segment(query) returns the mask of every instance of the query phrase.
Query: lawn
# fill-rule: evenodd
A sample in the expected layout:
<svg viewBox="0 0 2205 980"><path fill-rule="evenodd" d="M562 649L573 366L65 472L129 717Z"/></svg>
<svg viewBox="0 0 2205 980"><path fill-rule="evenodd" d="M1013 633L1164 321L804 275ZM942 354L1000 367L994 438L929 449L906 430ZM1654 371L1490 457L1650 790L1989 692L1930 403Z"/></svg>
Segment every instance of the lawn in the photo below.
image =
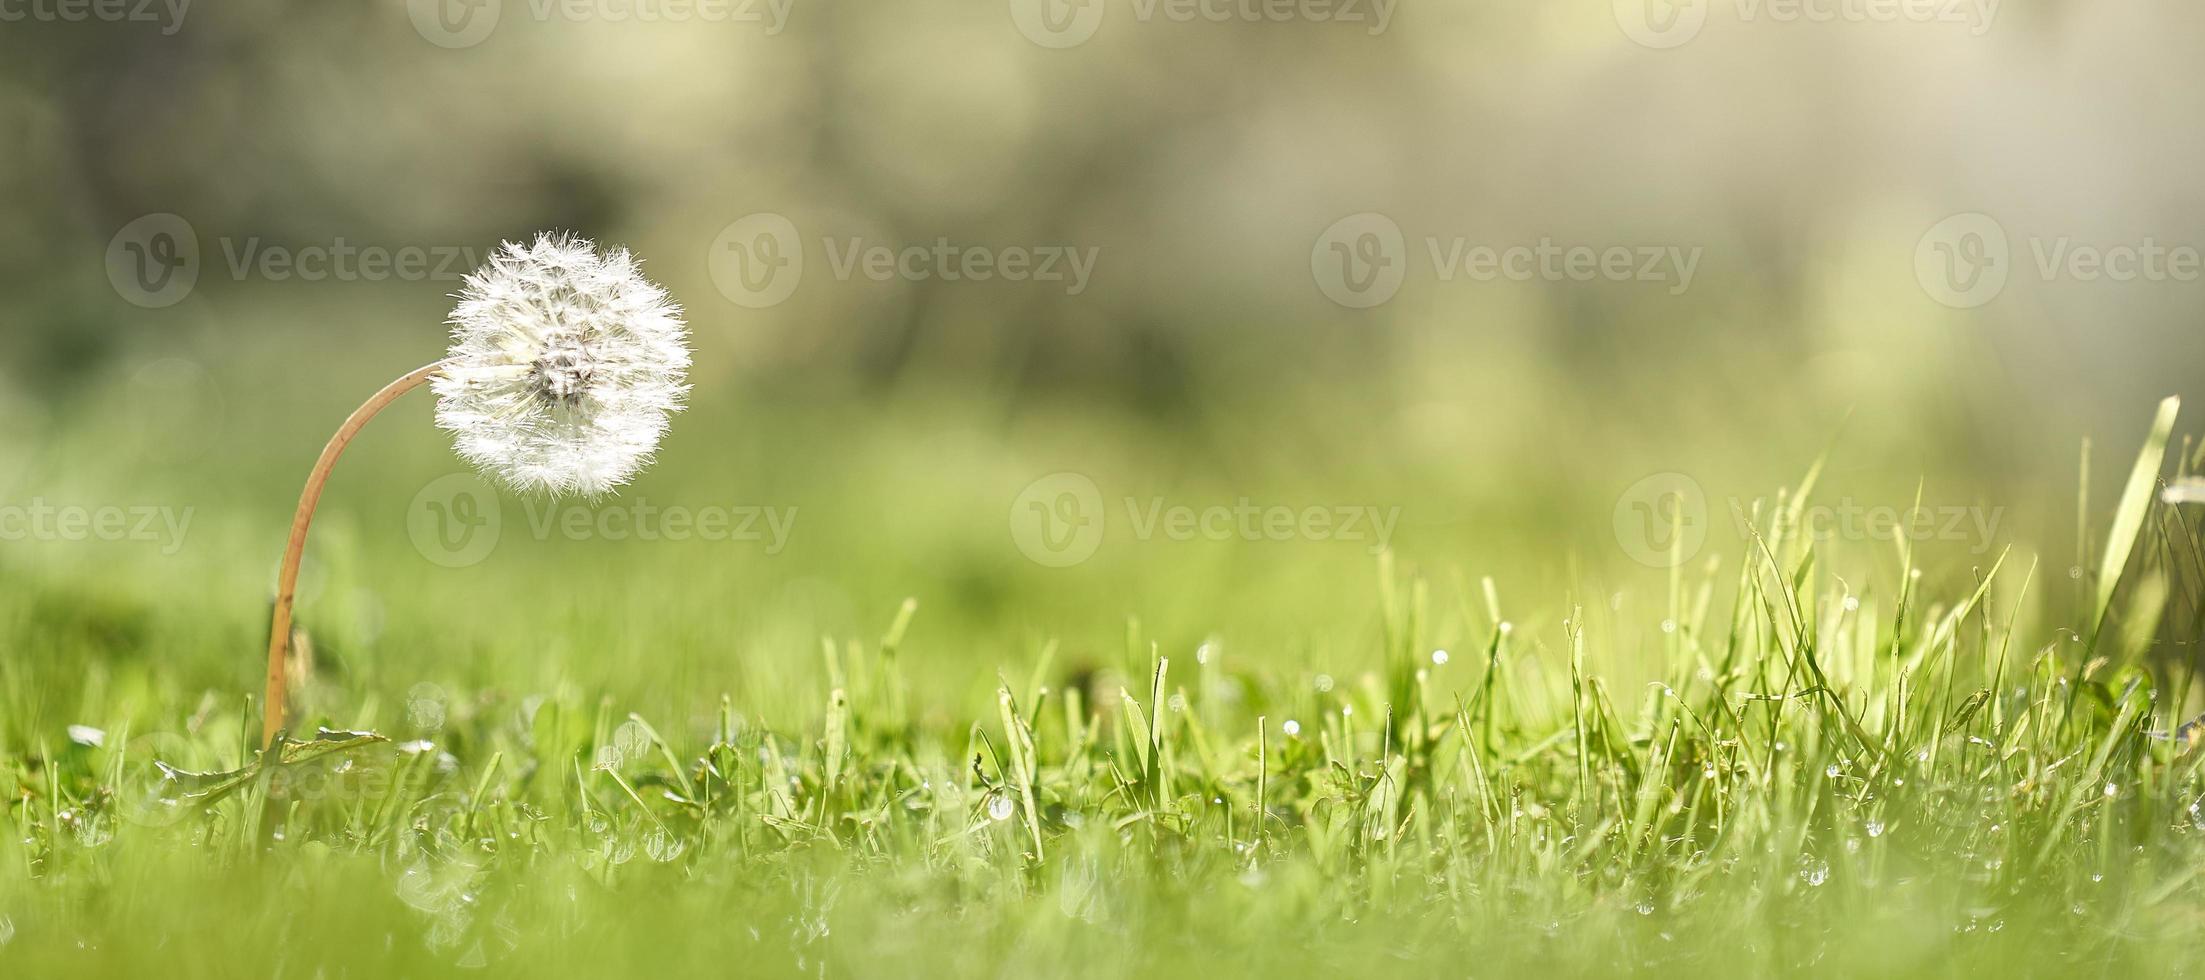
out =
<svg viewBox="0 0 2205 980"><path fill-rule="evenodd" d="M2205 902L2205 816L2189 656L2200 626L2200 516L2160 498L2199 463L2170 406L2098 452L2140 455L2132 473L2078 503L2088 566L2047 567L2031 543L1859 531L1817 497L1830 456L1806 450L1787 489L1716 501L1705 551L1582 545L1496 551L1413 496L1388 541L1376 539L1386 497L1356 496L1353 453L1325 488L1200 469L1148 495L1118 490L1110 460L1155 443L1137 422L1068 418L990 446L984 413L937 392L898 422L852 408L760 418L707 392L637 489L590 504L489 491L501 537L477 552L421 505L458 466L417 404L396 409L342 466L315 538L299 605L314 666L296 694L297 742L279 755L258 750L257 654L285 489L322 419L232 417L213 445L280 444L284 451L208 457L186 423L150 434L90 415L32 468L77 460L87 499L118 499L125 458L172 482L162 500L198 501L178 539L30 540L0 562L0 782L11 832L0 838L0 960L9 976L856 975L1779 975L2184 974ZM1020 541L1018 506L1075 436L1111 512L1092 562ZM1271 501L1295 506L1281 540L1261 540ZM1367 535L1350 537L1343 516L1368 505ZM795 447L839 444L831 463Z"/></svg>

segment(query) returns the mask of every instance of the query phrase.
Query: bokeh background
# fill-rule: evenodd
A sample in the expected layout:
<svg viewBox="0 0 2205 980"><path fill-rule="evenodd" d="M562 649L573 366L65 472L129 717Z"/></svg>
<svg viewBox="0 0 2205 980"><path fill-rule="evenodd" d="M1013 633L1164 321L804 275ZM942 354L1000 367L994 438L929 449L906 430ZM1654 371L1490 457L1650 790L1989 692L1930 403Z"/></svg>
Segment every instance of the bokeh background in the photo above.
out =
<svg viewBox="0 0 2205 980"><path fill-rule="evenodd" d="M945 706L981 697L1055 639L1060 666L1122 668L1127 617L1173 656L1208 641L1236 663L1354 672L1377 656L1378 540L1315 534L1183 541L1140 531L1128 507L1376 508L1399 566L1431 581L1437 641L1475 647L1491 626L1482 579L1532 637L1587 609L1613 670L1654 638L1671 575L1627 540L1640 480L1681 473L1704 505L1690 569L1732 573L1747 546L1729 516L1828 459L1816 496L1833 504L1950 508L1997 530L1920 542L1932 575L1962 583L2006 547L2039 566L2034 603L2068 600L2080 519L2101 527L2158 398L2205 395L2200 45L2205 8L2033 0L1879 20L1881 7L1667 2L1417 3L1293 8L1214 3L1189 20L1138 0L661 5L238 0L79 23L27 1L0 30L0 503L188 511L188 529L163 539L0 541L15 721L29 731L61 722L126 678L230 710L256 687L269 586L300 481L336 422L383 382L439 356L457 274L503 240L558 228L631 248L686 309L695 332L694 404L626 497L577 507L772 508L789 520L785 541L654 541L529 530L546 503L493 494L503 527L494 547L451 568L418 534L457 462L418 393L369 428L340 468L316 525L301 612L322 662L313 708L341 721L428 683L484 696L561 685L700 711L725 690L752 704L819 679L821 639L876 638L906 596L921 602L905 655L920 689ZM850 245L1071 248L1094 258L1084 283L836 273ZM1433 251L1542 243L1693 255L1691 279L1448 276ZM1021 507L1060 503L1063 473L1094 485L1101 536L1081 561L1037 561L1017 538ZM2128 281L2040 268L2040 250L2191 249ZM309 278L282 263L339 246L421 253L425 268ZM730 247L758 248L760 229L792 232L802 271L757 292ZM1892 542L1841 533L1859 589L1890 588L1899 567ZM1337 243L1398 272L1398 284L1341 303ZM188 288L130 286L191 267Z"/></svg>

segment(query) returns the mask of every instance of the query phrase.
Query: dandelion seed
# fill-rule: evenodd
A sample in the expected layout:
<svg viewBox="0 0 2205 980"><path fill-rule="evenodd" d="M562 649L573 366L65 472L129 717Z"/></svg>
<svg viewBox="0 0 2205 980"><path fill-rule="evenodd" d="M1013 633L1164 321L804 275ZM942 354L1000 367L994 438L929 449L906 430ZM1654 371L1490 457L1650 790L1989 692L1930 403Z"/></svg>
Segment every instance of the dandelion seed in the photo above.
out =
<svg viewBox="0 0 2205 980"><path fill-rule="evenodd" d="M1176 693L1167 698L1167 706L1169 710L1175 713L1184 712L1186 705L1186 699L1184 695Z"/></svg>
<svg viewBox="0 0 2205 980"><path fill-rule="evenodd" d="M1284 734L1288 736L1298 736L1302 728L1296 720L1288 719L1282 723L1281 728Z"/></svg>
<svg viewBox="0 0 2205 980"><path fill-rule="evenodd" d="M442 373L430 382L438 396L437 425L454 433L458 454L517 490L599 495L625 483L649 460L688 387L681 382L691 361L680 311L659 287L643 278L625 249L600 254L589 240L545 233L529 246L507 242L483 269L469 276L451 317L453 344Z"/></svg>
<svg viewBox="0 0 2205 980"><path fill-rule="evenodd" d="M1660 626L1661 631L1666 634L1675 633L1677 626L1676 622L1672 619L1665 618L1661 621Z"/></svg>
<svg viewBox="0 0 2205 980"><path fill-rule="evenodd" d="M1321 693L1330 692L1334 686L1334 679L1328 674L1319 673L1312 682L1315 690Z"/></svg>
<svg viewBox="0 0 2205 980"><path fill-rule="evenodd" d="M991 798L988 804L988 813L991 819L997 822L1001 822L1009 820L1013 814L1013 804L1008 796L999 794Z"/></svg>
<svg viewBox="0 0 2205 980"><path fill-rule="evenodd" d="M1857 611L1860 607L1860 601L1857 596L1848 595L1842 600L1842 605L1845 610L1849 612Z"/></svg>
<svg viewBox="0 0 2205 980"><path fill-rule="evenodd" d="M1881 820L1871 819L1865 823L1865 830L1868 836L1872 838L1880 837L1884 831L1885 826Z"/></svg>
<svg viewBox="0 0 2205 980"><path fill-rule="evenodd" d="M1435 649L1431 654L1431 660L1434 665L1444 665L1448 663L1450 658L1449 652L1444 649Z"/></svg>
<svg viewBox="0 0 2205 980"><path fill-rule="evenodd" d="M1818 887L1824 884L1829 877L1830 869L1827 862L1816 862L1801 870L1801 876L1810 887Z"/></svg>

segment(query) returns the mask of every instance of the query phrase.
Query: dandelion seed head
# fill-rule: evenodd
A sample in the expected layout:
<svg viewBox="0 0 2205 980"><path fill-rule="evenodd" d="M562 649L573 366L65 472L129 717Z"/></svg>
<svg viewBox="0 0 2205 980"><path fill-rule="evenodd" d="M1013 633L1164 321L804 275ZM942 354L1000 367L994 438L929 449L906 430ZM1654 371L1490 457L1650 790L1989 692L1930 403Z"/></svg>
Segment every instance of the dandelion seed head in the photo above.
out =
<svg viewBox="0 0 2205 980"><path fill-rule="evenodd" d="M517 491L600 495L628 482L649 460L688 387L682 382L691 359L681 312L661 288L641 276L636 260L623 248L600 253L589 240L545 232L529 244L506 242L484 267L468 277L449 320L453 342L443 371L432 383L438 396L437 425L453 433L458 454Z"/></svg>

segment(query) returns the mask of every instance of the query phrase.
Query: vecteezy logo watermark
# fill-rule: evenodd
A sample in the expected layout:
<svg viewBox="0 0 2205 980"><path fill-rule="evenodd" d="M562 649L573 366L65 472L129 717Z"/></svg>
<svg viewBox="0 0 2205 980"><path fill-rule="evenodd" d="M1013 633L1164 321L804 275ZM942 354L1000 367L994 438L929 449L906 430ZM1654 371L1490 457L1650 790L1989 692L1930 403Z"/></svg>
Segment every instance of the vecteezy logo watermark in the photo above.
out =
<svg viewBox="0 0 2205 980"><path fill-rule="evenodd" d="M1160 19L1176 23L1229 23L1252 24L1299 22L1358 25L1369 37L1383 33L1390 24L1398 0L1128 0L1134 21L1145 25ZM1030 41L1045 48L1060 49L1077 46L1093 36L1103 20L1105 0L1010 0L1010 15L1015 28Z"/></svg>
<svg viewBox="0 0 2205 980"><path fill-rule="evenodd" d="M786 27L793 0L523 0L528 16L540 23L556 19L571 22L706 23L762 26L766 36L778 35ZM407 0L408 15L418 33L432 44L449 49L461 49L483 43L499 24L503 0Z"/></svg>
<svg viewBox="0 0 2205 980"><path fill-rule="evenodd" d="M1631 558L1652 567L1669 568L1690 560L1704 543L1708 528L1705 493L1696 480L1682 473L1666 472L1650 475L1634 483L1619 496L1613 512L1613 527L1617 542Z"/></svg>
<svg viewBox="0 0 2205 980"><path fill-rule="evenodd" d="M1103 499L1099 488L1091 479L1079 473L1061 472L1045 476L1027 485L1012 502L1009 519L1012 538L1019 550L1032 560L1047 567L1063 567L1078 564L1090 558L1101 543L1105 518Z"/></svg>
<svg viewBox="0 0 2205 980"><path fill-rule="evenodd" d="M1159 496L1146 499L1124 496L1125 524L1136 540L1147 541L1160 537L1173 541L1367 541L1372 554L1384 550L1399 518L1400 507L1263 505L1243 496L1232 503L1197 506L1171 503ZM1058 472L1031 482L1013 500L1009 516L1011 536L1018 549L1036 563L1050 567L1065 567L1085 562L1100 548L1108 519L1100 487L1082 473Z"/></svg>
<svg viewBox="0 0 2205 980"><path fill-rule="evenodd" d="M1929 24L1962 26L1977 38L1990 30L2002 0L1730 0L1737 20L1743 23L1874 24ZM1611 0L1616 23L1630 40L1648 48L1663 49L1679 47L1697 37L1705 24L1712 0Z"/></svg>
<svg viewBox="0 0 2205 980"><path fill-rule="evenodd" d="M110 284L117 294L132 304L149 309L168 307L186 297L196 283L200 269L199 245L195 231L186 220L172 212L144 215L123 226L111 239L105 252L105 265Z"/></svg>
<svg viewBox="0 0 2205 980"><path fill-rule="evenodd" d="M339 235L329 242L298 245L268 242L258 236L217 238L222 262L219 267L233 280L376 282L458 282L480 265L485 256L480 249L454 245L363 245ZM203 264L198 236L188 221L174 214L145 215L124 226L110 241L105 258L109 281L119 296L136 305L153 309L172 305L190 294L200 277Z"/></svg>
<svg viewBox="0 0 2205 980"><path fill-rule="evenodd" d="M1362 212L1339 219L1319 234L1310 254L1311 273L1321 292L1336 303L1349 308L1370 308L1388 301L1398 290L1405 276L1406 256L1405 241L1400 227L1387 216L1374 212Z"/></svg>
<svg viewBox="0 0 2205 980"><path fill-rule="evenodd" d="M1700 246L1565 244L1543 236L1537 242L1505 245L1473 244L1466 236L1426 236L1421 243L1435 280L1444 284L1466 279L1473 282L1512 281L1653 283L1665 285L1670 296L1689 290L1703 250ZM1412 259L1400 226L1384 214L1365 212L1339 219L1318 235L1310 254L1311 275L1322 294L1343 306L1360 309L1382 305L1399 290Z"/></svg>
<svg viewBox="0 0 2205 980"><path fill-rule="evenodd" d="M191 0L0 0L0 23L41 22L81 23L91 21L113 24L155 24L162 36L173 36L182 28Z"/></svg>
<svg viewBox="0 0 2205 980"><path fill-rule="evenodd" d="M1964 309L1985 306L2002 292L2014 271L2011 242L2003 225L1988 214L1967 212L1945 218L1929 228L1917 241L1913 262L1917 281L1931 298L1947 306ZM2027 237L2030 261L2021 271L2032 272L2042 281L2109 282L2197 282L2202 272L2199 248L2186 244L2166 245L2148 236L2135 243L2102 244L2078 242L2065 235L2050 237L2035 235Z"/></svg>
<svg viewBox="0 0 2205 980"><path fill-rule="evenodd" d="M1676 47L1695 38L1703 26L1707 15L1708 0L1613 0L1613 11L1618 25L1630 39L1646 47L1661 49Z"/></svg>
<svg viewBox="0 0 2205 980"><path fill-rule="evenodd" d="M1045 244L999 246L955 243L944 235L927 244L890 244L867 241L859 236L820 238L830 276L840 283L860 279L876 282L903 281L984 282L993 280L1061 284L1067 295L1079 295L1087 289L1100 256L1100 246ZM718 290L734 304L754 309L774 306L788 299L802 280L806 266L801 235L792 221L773 212L758 212L724 226L708 248L707 267Z"/></svg>
<svg viewBox="0 0 2205 980"><path fill-rule="evenodd" d="M406 514L408 536L420 554L434 564L450 569L478 564L495 549L503 529L502 509L497 494L482 478L472 473L452 473L430 482L410 501Z"/></svg>
<svg viewBox="0 0 2205 980"><path fill-rule="evenodd" d="M407 0L408 15L416 30L423 38L440 47L455 49L471 47L484 41L496 27L502 8L501 0Z"/></svg>
<svg viewBox="0 0 2205 980"><path fill-rule="evenodd" d="M601 504L567 503L530 498L523 501L524 528L535 540L681 542L764 543L764 555L777 555L786 548L799 508L751 505L659 506L639 496L617 498ZM431 482L415 495L406 515L409 537L423 557L442 567L457 568L481 563L496 548L506 528L502 506L495 491L473 473L453 473Z"/></svg>
<svg viewBox="0 0 2205 980"><path fill-rule="evenodd" d="M158 544L161 556L172 555L182 549L195 508L187 506L180 509L165 505L110 505L92 506L50 503L45 497L35 497L27 504L0 504L0 541L129 542Z"/></svg>
<svg viewBox="0 0 2205 980"><path fill-rule="evenodd" d="M790 297L804 275L803 243L795 224L782 215L761 211L731 222L717 235L707 250L707 267L714 284L725 297L740 306L757 310L777 305Z"/></svg>
<svg viewBox="0 0 2205 980"><path fill-rule="evenodd" d="M1960 505L1902 507L1864 504L1846 496L1834 504L1813 504L1793 510L1781 509L1762 521L1773 534L1792 541L1803 537L1814 542L1907 540L1967 543L1971 554L1983 554L1993 547L2004 508ZM1710 527L1707 496L1698 481L1683 473L1667 472L1644 477L1619 495L1612 515L1617 542L1632 559L1651 567L1671 568L1693 559L1703 549ZM1747 544L1755 540L1755 501L1734 495L1726 500L1737 541Z"/></svg>

